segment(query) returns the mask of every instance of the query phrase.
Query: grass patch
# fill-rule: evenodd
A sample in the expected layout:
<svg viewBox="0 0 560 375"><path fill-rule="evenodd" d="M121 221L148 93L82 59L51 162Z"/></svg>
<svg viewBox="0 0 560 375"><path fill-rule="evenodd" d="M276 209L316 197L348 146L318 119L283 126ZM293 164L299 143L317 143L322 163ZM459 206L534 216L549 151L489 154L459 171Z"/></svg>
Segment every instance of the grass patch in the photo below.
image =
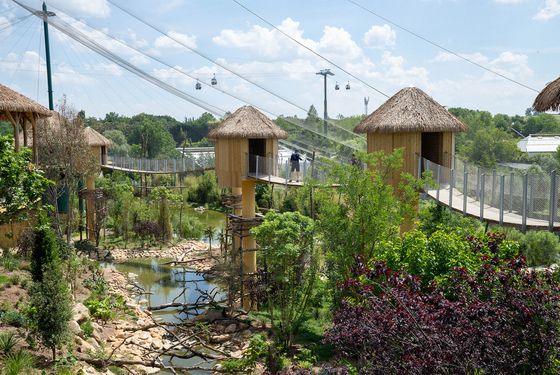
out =
<svg viewBox="0 0 560 375"><path fill-rule="evenodd" d="M4 275L0 275L0 285L8 283L10 279L8 276Z"/></svg>

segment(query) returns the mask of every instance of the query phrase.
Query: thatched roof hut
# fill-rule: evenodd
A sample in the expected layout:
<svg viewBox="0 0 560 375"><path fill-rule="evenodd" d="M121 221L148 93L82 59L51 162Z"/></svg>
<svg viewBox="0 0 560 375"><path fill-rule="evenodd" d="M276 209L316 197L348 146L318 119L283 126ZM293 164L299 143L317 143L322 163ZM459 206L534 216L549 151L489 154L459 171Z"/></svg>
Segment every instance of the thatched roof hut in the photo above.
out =
<svg viewBox="0 0 560 375"><path fill-rule="evenodd" d="M288 134L260 111L251 106L243 106L225 118L220 125L210 131L208 135L209 139L213 140L221 138L226 139L243 138L247 139L251 138L256 139L286 139Z"/></svg>
<svg viewBox="0 0 560 375"><path fill-rule="evenodd" d="M112 143L110 140L89 126L84 129L86 140L89 146L106 147L110 146Z"/></svg>
<svg viewBox="0 0 560 375"><path fill-rule="evenodd" d="M48 117L51 115L49 110L32 100L21 94L20 94L4 85L0 84L0 121L7 121L12 124L14 131L15 150L20 149L20 140L19 135L20 127L23 131L23 145L27 147L27 125L31 124L32 130L32 134L36 135L36 124L38 119ZM37 152L37 148L33 146L33 161L38 162Z"/></svg>
<svg viewBox="0 0 560 375"><path fill-rule="evenodd" d="M48 117L51 115L49 110L36 102L17 92L4 85L0 84L0 120L5 121L9 121L7 113L32 113L36 114L38 118Z"/></svg>
<svg viewBox="0 0 560 375"><path fill-rule="evenodd" d="M359 123L353 130L357 133L367 133L368 152L382 151L388 154L399 147L404 149L403 171L416 175L418 174L418 155L424 158L448 168L452 168L454 153L454 133L466 130L466 126L432 98L420 89L413 87L409 87L401 90L389 99L376 110Z"/></svg>
<svg viewBox="0 0 560 375"><path fill-rule="evenodd" d="M545 88L539 93L534 102L533 107L536 111L540 112L544 112L549 110L556 111L560 111L560 77L555 80L547 84Z"/></svg>
<svg viewBox="0 0 560 375"><path fill-rule="evenodd" d="M408 87L402 89L383 104L363 120L353 129L357 133L391 133L414 132L457 132L466 130L466 126L432 98L419 88L413 87Z"/></svg>
<svg viewBox="0 0 560 375"><path fill-rule="evenodd" d="M277 167L278 139L286 139L289 135L271 120L258 110L250 106L245 106L240 108L223 120L223 122L211 131L208 136L215 144L215 167L219 184L224 187L240 188L242 179L255 171L257 167L263 173L273 174Z"/></svg>

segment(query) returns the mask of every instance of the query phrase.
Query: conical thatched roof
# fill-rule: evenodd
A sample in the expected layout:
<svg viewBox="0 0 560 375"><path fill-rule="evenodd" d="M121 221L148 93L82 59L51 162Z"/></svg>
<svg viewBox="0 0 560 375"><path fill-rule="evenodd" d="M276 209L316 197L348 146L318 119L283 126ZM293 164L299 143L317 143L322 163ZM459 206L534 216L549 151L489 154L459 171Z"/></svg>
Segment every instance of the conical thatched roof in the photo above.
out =
<svg viewBox="0 0 560 375"><path fill-rule="evenodd" d="M560 111L560 77L555 80L547 84L545 88L542 90L536 98L533 105L534 109L539 112L542 112L550 110L556 111Z"/></svg>
<svg viewBox="0 0 560 375"><path fill-rule="evenodd" d="M95 130L88 126L84 130L86 140L89 146L109 146L113 143L110 140Z"/></svg>
<svg viewBox="0 0 560 375"><path fill-rule="evenodd" d="M17 92L1 84L0 85L0 119L4 119L3 112L28 113L35 113L40 118L50 116L50 111L46 108L36 102Z"/></svg>
<svg viewBox="0 0 560 375"><path fill-rule="evenodd" d="M251 106L243 106L223 120L221 124L209 132L208 138L214 140L220 138L248 138L271 139L286 139L289 135L265 115Z"/></svg>
<svg viewBox="0 0 560 375"><path fill-rule="evenodd" d="M466 130L466 126L443 107L420 89L413 87L408 87L401 90L393 96L363 120L355 127L354 132L359 133L376 133L417 132L457 132Z"/></svg>
<svg viewBox="0 0 560 375"><path fill-rule="evenodd" d="M84 134L86 141L89 146L109 146L113 143L104 136L90 127L86 127L84 130ZM58 127L60 127L61 121L62 121L61 114L55 111L48 111L52 116L43 120L43 126L47 129L47 133L55 132ZM33 134L30 128L27 129L28 144L31 145L33 144ZM23 144L23 132L20 132L19 135L20 143Z"/></svg>

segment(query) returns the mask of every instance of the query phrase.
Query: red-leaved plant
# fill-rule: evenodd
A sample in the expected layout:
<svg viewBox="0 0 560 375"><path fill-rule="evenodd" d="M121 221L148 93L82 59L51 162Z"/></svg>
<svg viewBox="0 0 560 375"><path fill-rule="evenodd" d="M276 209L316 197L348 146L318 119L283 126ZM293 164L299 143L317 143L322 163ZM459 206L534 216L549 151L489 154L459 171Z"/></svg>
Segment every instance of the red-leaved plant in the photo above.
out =
<svg viewBox="0 0 560 375"><path fill-rule="evenodd" d="M471 274L462 268L454 269L444 284L423 287L419 278L389 269L384 262L373 263L370 268L358 260L351 279L339 286L346 297L335 313L333 327L326 333L325 342L332 344L341 357L355 361L360 374L392 373L397 374L513 374L556 373L555 363L560 342L559 327L560 317L558 275L550 272L537 272L526 270L524 257L517 257L506 262L499 262L486 255L486 260L477 272Z"/></svg>

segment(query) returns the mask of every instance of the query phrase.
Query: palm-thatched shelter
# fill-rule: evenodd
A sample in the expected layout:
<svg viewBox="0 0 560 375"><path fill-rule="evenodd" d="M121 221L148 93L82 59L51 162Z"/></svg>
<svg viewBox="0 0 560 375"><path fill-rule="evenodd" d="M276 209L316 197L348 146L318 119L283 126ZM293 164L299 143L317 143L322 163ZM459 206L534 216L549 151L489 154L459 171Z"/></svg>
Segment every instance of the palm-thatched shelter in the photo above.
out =
<svg viewBox="0 0 560 375"><path fill-rule="evenodd" d="M550 111L548 110L556 111L560 111L560 77L555 80L547 84L545 88L539 93L534 102L533 107L536 111L541 112Z"/></svg>
<svg viewBox="0 0 560 375"><path fill-rule="evenodd" d="M418 155L448 168L452 167L454 152L454 133L464 131L467 127L432 98L420 89L413 87L408 87L401 90L389 99L376 110L359 123L354 130L357 133L367 133L367 149L369 153L380 151L390 153L397 148L404 148L403 170L416 176L418 172Z"/></svg>
<svg viewBox="0 0 560 375"><path fill-rule="evenodd" d="M112 143L110 140L92 128L88 126L84 130L86 141L90 147L92 151L101 165L107 165L107 149Z"/></svg>
<svg viewBox="0 0 560 375"><path fill-rule="evenodd" d="M23 146L28 146L27 127L30 123L33 136L36 134L37 119L44 118L51 116L50 111L34 101L21 94L20 94L4 85L0 84L0 121L7 121L11 123L14 130L14 136L15 148L17 151L20 147L20 139L19 135L20 129L23 130ZM37 150L36 146L33 146L33 161L38 162Z"/></svg>
<svg viewBox="0 0 560 375"><path fill-rule="evenodd" d="M256 155L273 159L278 155L278 139L287 139L287 133L261 112L250 106L243 106L228 116L215 128L209 132L208 138L215 143L215 167L219 184L224 187L237 188L241 187L241 179L248 175L248 169L254 161L249 155Z"/></svg>

